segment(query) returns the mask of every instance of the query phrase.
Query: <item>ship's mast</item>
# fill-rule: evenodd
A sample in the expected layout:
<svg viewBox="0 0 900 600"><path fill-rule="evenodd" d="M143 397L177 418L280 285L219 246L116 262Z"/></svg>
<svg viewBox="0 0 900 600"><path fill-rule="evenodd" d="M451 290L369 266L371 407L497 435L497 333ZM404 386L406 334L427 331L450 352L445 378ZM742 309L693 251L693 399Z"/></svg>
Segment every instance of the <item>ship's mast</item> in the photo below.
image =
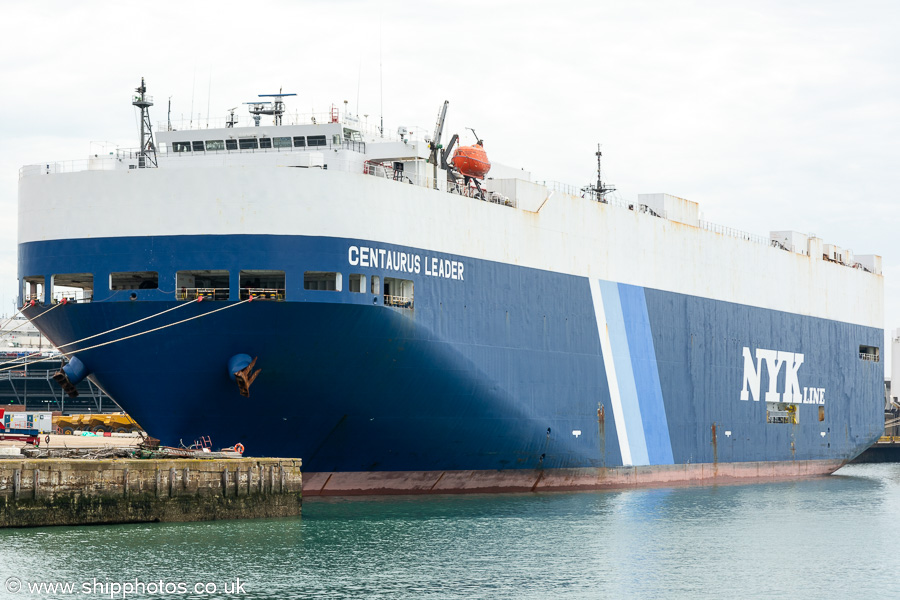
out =
<svg viewBox="0 0 900 600"><path fill-rule="evenodd" d="M589 194L591 198L603 203L607 203L606 195L612 192L616 191L616 186L602 182L601 165L602 153L600 149L600 144L598 144L597 151L595 154L597 158L597 181L595 186L587 186L581 190Z"/></svg>
<svg viewBox="0 0 900 600"><path fill-rule="evenodd" d="M137 95L134 96L133 105L141 109L141 130L140 151L138 159L138 167L142 168L157 167L157 158L155 146L153 139L152 128L149 116L149 107L153 105L152 97L147 95L145 82L142 76L141 86L135 89Z"/></svg>

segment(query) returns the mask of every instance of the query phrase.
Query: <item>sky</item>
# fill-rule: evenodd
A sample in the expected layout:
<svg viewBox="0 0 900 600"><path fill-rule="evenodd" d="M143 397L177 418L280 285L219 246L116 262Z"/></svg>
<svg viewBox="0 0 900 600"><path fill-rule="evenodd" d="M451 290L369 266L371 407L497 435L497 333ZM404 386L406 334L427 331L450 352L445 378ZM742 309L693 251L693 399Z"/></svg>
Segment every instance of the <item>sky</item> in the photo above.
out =
<svg viewBox="0 0 900 600"><path fill-rule="evenodd" d="M25 164L85 158L91 152L139 146L138 119L130 97L143 76L156 103L150 110L153 123L164 121L170 97L173 118L222 119L228 110L263 93L294 92L287 110L324 111L345 101L372 126L382 114L387 131L401 125L432 130L442 102L450 101L445 135L475 127L492 160L531 171L534 178L583 186L595 178L597 143L603 144L604 179L616 184L620 198L633 201L639 193L665 192L699 202L703 219L763 236L778 229L811 233L857 253L884 256L886 336L900 323L900 208L895 200L900 173L900 3L885 1L623 1L363 2L340 0L321 2L270 0L264 3L180 2L45 2L6 3L0 10L7 26L0 47L0 315L12 313L17 292L16 223L18 169Z"/></svg>

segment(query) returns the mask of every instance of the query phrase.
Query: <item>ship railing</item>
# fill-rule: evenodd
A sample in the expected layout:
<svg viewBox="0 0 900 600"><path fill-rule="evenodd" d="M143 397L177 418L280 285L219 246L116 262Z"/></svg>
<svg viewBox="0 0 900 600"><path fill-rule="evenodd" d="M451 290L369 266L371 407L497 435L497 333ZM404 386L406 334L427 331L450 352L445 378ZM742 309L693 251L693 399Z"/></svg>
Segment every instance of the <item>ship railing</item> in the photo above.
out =
<svg viewBox="0 0 900 600"><path fill-rule="evenodd" d="M140 155L140 149L117 149L113 154L99 155L86 159L59 161L22 166L19 170L19 179L32 176L91 171L111 171L137 168ZM364 154L366 150L366 142L343 139L339 144L328 139L327 144L318 146L266 148L255 149L213 150L176 152L158 149L157 156L166 158L199 157L223 157L227 155L291 152L310 152L340 149L348 150Z"/></svg>
<svg viewBox="0 0 900 600"><path fill-rule="evenodd" d="M567 194L574 196L578 196L582 193L580 189L573 185L553 180L547 180L543 181L536 181L535 183L542 185L550 190Z"/></svg>
<svg viewBox="0 0 900 600"><path fill-rule="evenodd" d="M92 291L88 290L80 290L76 291L65 291L52 293L52 304L67 303L90 303L92 300Z"/></svg>
<svg viewBox="0 0 900 600"><path fill-rule="evenodd" d="M97 155L91 158L65 161L57 161L23 166L19 170L19 179L32 176L89 171L109 171L135 168L136 164L129 163L126 157L111 153L107 155Z"/></svg>
<svg viewBox="0 0 900 600"><path fill-rule="evenodd" d="M176 290L176 300L194 300L201 297L205 300L213 300L220 301L229 299L229 288L183 288Z"/></svg>
<svg viewBox="0 0 900 600"><path fill-rule="evenodd" d="M387 306L393 306L395 307L413 309L413 298L411 297L384 294L384 304Z"/></svg>
<svg viewBox="0 0 900 600"><path fill-rule="evenodd" d="M240 288L240 300L247 300L252 296L254 300L285 301L285 289L255 288Z"/></svg>
<svg viewBox="0 0 900 600"><path fill-rule="evenodd" d="M701 229L726 236L753 242L768 246L771 244L770 239L764 236L750 233L729 227L716 224L701 220L699 223Z"/></svg>
<svg viewBox="0 0 900 600"><path fill-rule="evenodd" d="M471 181L467 184L463 181L457 181L455 182L448 182L447 187L447 191L451 193L459 194L463 196L510 207L516 207L516 201L495 191L486 190L483 186L480 191Z"/></svg>
<svg viewBox="0 0 900 600"><path fill-rule="evenodd" d="M295 147L291 146L262 148L244 148L209 150L188 150L176 152L170 148L160 149L158 153L162 156L174 158L206 156L220 156L242 154L288 153L299 152L313 152L342 149L362 153L366 153L366 142L346 139L336 142L332 139L326 139L324 144L316 145L311 145ZM116 153L123 158L136 159L140 154L140 149L120 149Z"/></svg>
<svg viewBox="0 0 900 600"><path fill-rule="evenodd" d="M880 362L879 354L873 353L868 353L860 352L859 357L861 360L875 362Z"/></svg>
<svg viewBox="0 0 900 600"><path fill-rule="evenodd" d="M339 113L337 121L333 120L331 110L324 112L313 111L308 113L290 112L285 112L282 117L282 126L329 124L337 122L374 139L380 139L384 141L401 141L405 139L422 139L431 134L431 129L415 126L406 126L407 133L403 136L397 131L397 127L386 126L382 128L378 126L369 126L366 120L360 120L358 116ZM164 121L158 122L156 131L161 132L186 131L198 131L210 129L228 129L229 117L204 119L183 119L170 122ZM234 128L254 128L255 124L252 116L236 115L234 121Z"/></svg>

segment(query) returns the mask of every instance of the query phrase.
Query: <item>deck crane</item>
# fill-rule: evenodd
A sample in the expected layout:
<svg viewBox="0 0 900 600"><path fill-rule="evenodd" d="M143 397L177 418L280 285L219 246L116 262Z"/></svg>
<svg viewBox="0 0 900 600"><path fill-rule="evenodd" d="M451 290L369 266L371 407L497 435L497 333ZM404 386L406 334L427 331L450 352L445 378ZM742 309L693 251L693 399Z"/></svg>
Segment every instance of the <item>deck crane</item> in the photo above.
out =
<svg viewBox="0 0 900 600"><path fill-rule="evenodd" d="M438 178L439 152L442 147L440 142L449 103L446 99L439 112L436 124L434 135L429 145L431 151L430 158L434 171L434 189L438 189ZM444 165L444 156L440 155L442 168Z"/></svg>

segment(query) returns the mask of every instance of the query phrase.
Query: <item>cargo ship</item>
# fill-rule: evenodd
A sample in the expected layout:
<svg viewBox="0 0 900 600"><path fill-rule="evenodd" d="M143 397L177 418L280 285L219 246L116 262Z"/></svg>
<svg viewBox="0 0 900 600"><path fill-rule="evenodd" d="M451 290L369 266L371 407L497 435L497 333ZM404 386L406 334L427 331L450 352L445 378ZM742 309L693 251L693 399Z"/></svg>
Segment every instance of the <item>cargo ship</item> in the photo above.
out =
<svg viewBox="0 0 900 600"><path fill-rule="evenodd" d="M248 104L253 123L233 115L211 127L150 126L151 99L142 81L131 101L141 114L141 146L76 161L24 166L19 173L18 258L22 312L70 359L59 381L64 387L89 378L166 445L209 435L216 444L242 443L248 455L302 457L305 495L560 490L821 475L835 471L878 439L883 429L883 283L879 255L860 255L795 231L775 231L767 238L704 222L695 203L669 194L644 194L631 203L620 199L597 171L597 182L583 188L534 181L529 172L490 161L484 140L458 148L458 135L442 145L447 102L440 110L433 135L402 128L390 134L337 107L323 115L290 115L282 93Z"/></svg>

